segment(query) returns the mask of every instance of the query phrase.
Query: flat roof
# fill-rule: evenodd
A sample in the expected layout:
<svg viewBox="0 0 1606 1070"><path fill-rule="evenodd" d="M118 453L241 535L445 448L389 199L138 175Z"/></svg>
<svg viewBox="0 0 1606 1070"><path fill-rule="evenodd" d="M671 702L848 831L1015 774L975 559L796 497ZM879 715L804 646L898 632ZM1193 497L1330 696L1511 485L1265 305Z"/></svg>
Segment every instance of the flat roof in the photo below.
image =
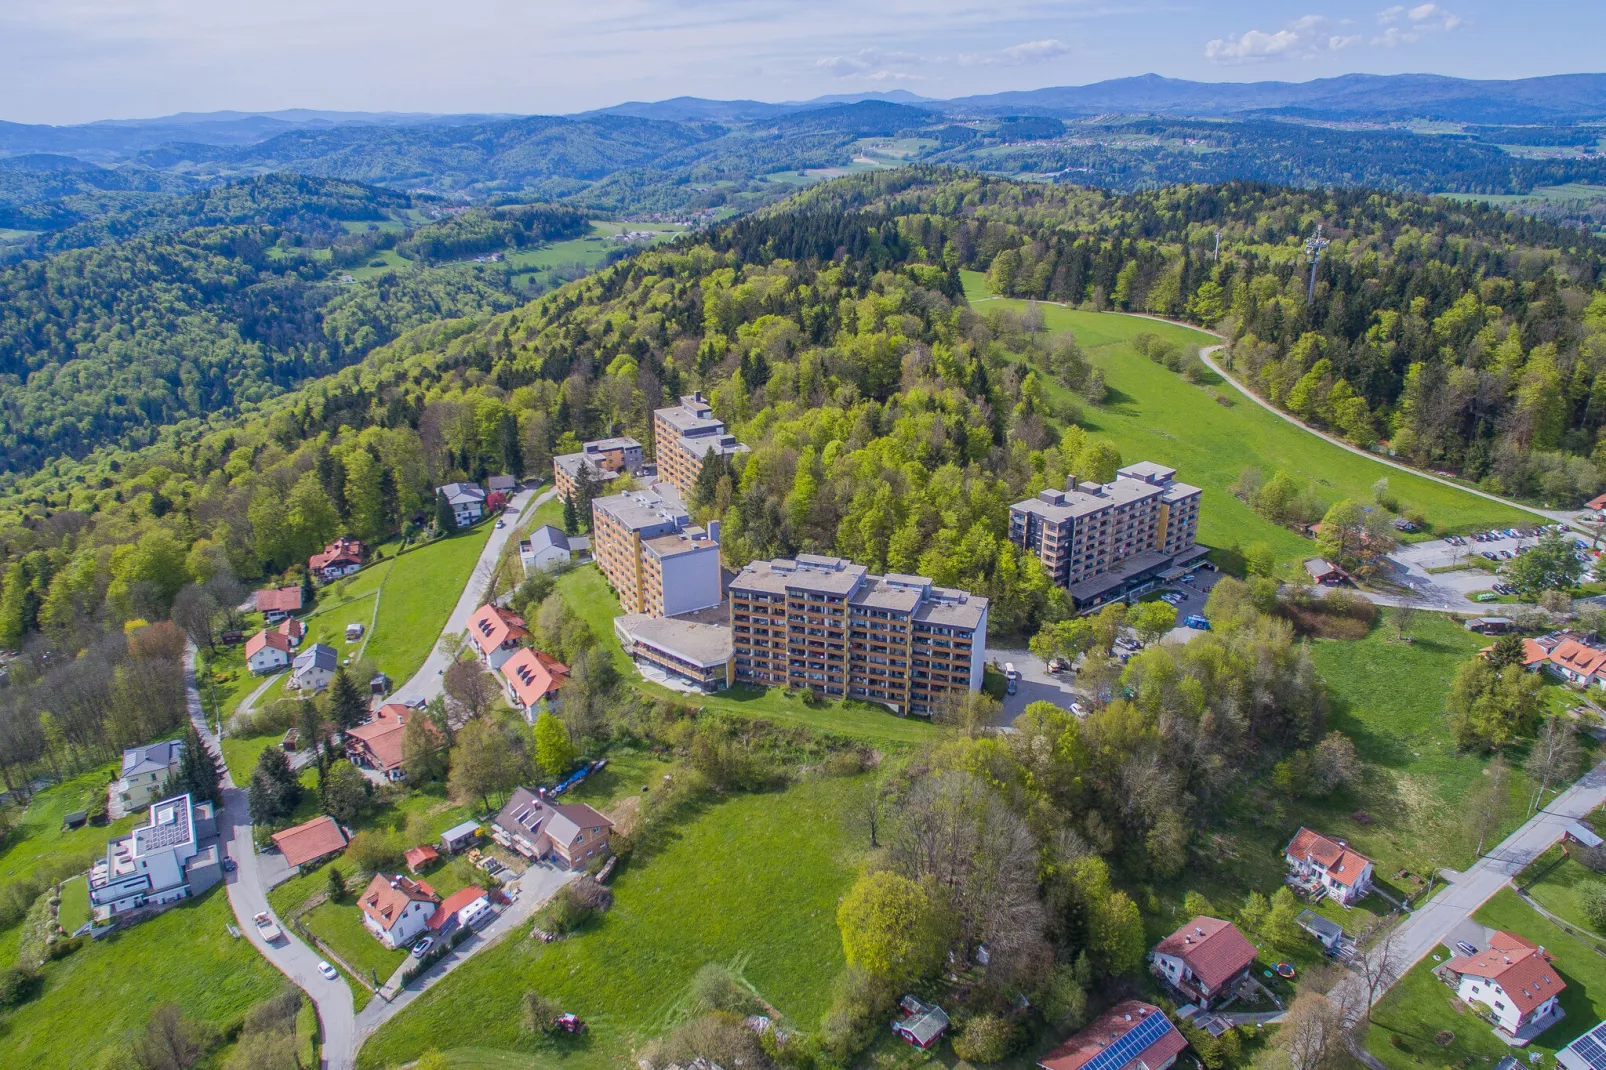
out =
<svg viewBox="0 0 1606 1070"><path fill-rule="evenodd" d="M1081 490L1047 491L1042 495L1016 503L1011 508L1017 511L1030 512L1056 522L1078 518L1162 495L1165 488L1133 478L1118 478L1114 482L1101 485L1097 494ZM1046 500L1044 495L1055 497L1057 501Z"/></svg>
<svg viewBox="0 0 1606 1070"><path fill-rule="evenodd" d="M852 593L867 574L866 567L844 559L817 555L799 555L794 559L762 560L751 562L731 581L730 590L749 590L783 594L789 589L825 594L846 595Z"/></svg>
<svg viewBox="0 0 1606 1070"><path fill-rule="evenodd" d="M1073 598L1078 600L1095 597L1135 579L1142 578L1144 573L1168 564L1173 560L1171 556L1159 551L1152 550L1130 556L1122 561L1117 567L1078 583L1069 589Z"/></svg>
<svg viewBox="0 0 1606 1070"><path fill-rule="evenodd" d="M655 648L688 662L705 667L723 665L733 656L733 635L729 627L684 620L635 614L627 614L615 619L616 628L630 636L632 640Z"/></svg>
<svg viewBox="0 0 1606 1070"><path fill-rule="evenodd" d="M677 529L689 521L689 514L677 498L672 498L660 491L636 490L594 499L593 507L609 516L631 532L667 524Z"/></svg>
<svg viewBox="0 0 1606 1070"><path fill-rule="evenodd" d="M661 559L701 551L718 549L718 544L708 538L705 529L698 527L691 527L675 533L656 536L642 540L642 546Z"/></svg>

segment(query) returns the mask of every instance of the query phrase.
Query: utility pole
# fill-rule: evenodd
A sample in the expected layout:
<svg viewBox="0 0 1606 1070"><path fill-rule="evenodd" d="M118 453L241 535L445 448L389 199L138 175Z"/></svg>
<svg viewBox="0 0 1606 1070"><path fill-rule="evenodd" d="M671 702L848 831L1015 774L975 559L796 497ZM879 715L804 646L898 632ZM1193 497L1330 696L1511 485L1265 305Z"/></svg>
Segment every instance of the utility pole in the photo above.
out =
<svg viewBox="0 0 1606 1070"><path fill-rule="evenodd" d="M1317 268L1321 252L1330 244L1330 240L1322 237L1322 224L1318 223L1314 235L1306 240L1305 251L1310 260L1311 266L1307 297L1307 305L1313 302Z"/></svg>

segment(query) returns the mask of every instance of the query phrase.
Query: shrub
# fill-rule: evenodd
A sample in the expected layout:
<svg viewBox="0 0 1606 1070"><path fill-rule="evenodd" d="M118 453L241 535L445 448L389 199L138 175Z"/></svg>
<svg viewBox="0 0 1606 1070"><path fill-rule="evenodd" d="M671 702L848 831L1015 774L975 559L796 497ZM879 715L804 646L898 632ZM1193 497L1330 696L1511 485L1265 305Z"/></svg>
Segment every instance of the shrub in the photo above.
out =
<svg viewBox="0 0 1606 1070"><path fill-rule="evenodd" d="M527 990L521 1000L521 1024L524 1031L531 1034L541 1034L550 1030L552 1021L560 1012L560 1008L554 1001L534 990Z"/></svg>
<svg viewBox="0 0 1606 1070"><path fill-rule="evenodd" d="M990 1063L1002 1061L1012 1053L1017 1043L1019 1031L1012 1021L995 1015L983 1015L969 1019L960 1035L954 1038L952 1044L955 1054L971 1062Z"/></svg>
<svg viewBox="0 0 1606 1070"><path fill-rule="evenodd" d="M1591 880L1580 888L1579 895L1582 911L1590 926L1598 931L1606 932L1606 883Z"/></svg>
<svg viewBox="0 0 1606 1070"><path fill-rule="evenodd" d="M701 967L694 976L690 988L691 1001L702 1012L722 1011L742 1015L752 1013L756 1008L756 1002L751 994L741 985L732 970L722 964L710 963Z"/></svg>
<svg viewBox="0 0 1606 1070"><path fill-rule="evenodd" d="M10 1007L21 1003L32 996L38 976L22 968L13 967L0 971L0 1007Z"/></svg>
<svg viewBox="0 0 1606 1070"><path fill-rule="evenodd" d="M833 1001L822 1022L821 1047L839 1062L846 1062L872 1044L894 1009L894 994L890 984L861 969L850 967L839 974L833 986Z"/></svg>
<svg viewBox="0 0 1606 1070"><path fill-rule="evenodd" d="M561 888L537 914L536 923L541 930L561 935L573 932L582 926L598 908L597 901L589 891L577 891L577 885L588 884L608 895L611 903L611 893L594 881L576 881Z"/></svg>

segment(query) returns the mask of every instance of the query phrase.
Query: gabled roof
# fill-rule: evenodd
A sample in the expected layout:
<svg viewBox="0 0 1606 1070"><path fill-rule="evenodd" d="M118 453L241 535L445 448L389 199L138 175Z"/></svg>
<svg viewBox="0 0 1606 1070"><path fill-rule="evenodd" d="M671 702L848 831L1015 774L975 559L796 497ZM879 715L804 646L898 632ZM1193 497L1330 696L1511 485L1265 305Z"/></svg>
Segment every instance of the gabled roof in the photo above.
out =
<svg viewBox="0 0 1606 1070"><path fill-rule="evenodd" d="M362 895L359 904L363 913L387 932L398 922L409 904L415 902L433 905L440 903L440 898L427 883L413 880L401 875L388 878L381 874L376 874Z"/></svg>
<svg viewBox="0 0 1606 1070"><path fill-rule="evenodd" d="M162 772L178 761L183 752L183 740L170 740L143 746L126 749L123 753L122 759L121 776L125 777L153 772Z"/></svg>
<svg viewBox="0 0 1606 1070"><path fill-rule="evenodd" d="M586 804L553 804L543 801L529 789L521 787L514 791L508 802L496 817L495 822L506 832L520 834L534 846L543 834L556 843L571 844L580 832L613 827L613 821Z"/></svg>
<svg viewBox="0 0 1606 1070"><path fill-rule="evenodd" d="M387 703L369 721L345 731L345 736L349 739L360 741L373 758L380 771L388 772L401 766L403 759L403 743L407 719L413 711L400 703Z"/></svg>
<svg viewBox="0 0 1606 1070"><path fill-rule="evenodd" d="M1372 864L1370 860L1344 845L1310 829L1301 827L1285 849L1285 855L1300 860L1318 863L1326 869L1328 876L1338 883L1350 888L1359 880L1366 867Z"/></svg>
<svg viewBox="0 0 1606 1070"><path fill-rule="evenodd" d="M302 589L298 584L272 589L257 591L255 602L258 611L266 612L270 611L299 612L303 607Z"/></svg>
<svg viewBox="0 0 1606 1070"><path fill-rule="evenodd" d="M292 617L288 617L273 630L290 640L298 640L306 634L306 627L300 619Z"/></svg>
<svg viewBox="0 0 1606 1070"><path fill-rule="evenodd" d="M503 664L499 670L524 706L529 707L556 693L569 679L569 668L542 652L522 648L511 655Z"/></svg>
<svg viewBox="0 0 1606 1070"><path fill-rule="evenodd" d="M1588 645L1576 639L1569 638L1556 646L1550 653L1550 659L1552 663L1584 676L1593 676L1606 668L1606 651Z"/></svg>
<svg viewBox="0 0 1606 1070"><path fill-rule="evenodd" d="M295 866L323 857L344 847L346 843L345 834L330 816L322 815L312 820L274 834L272 838L288 865Z"/></svg>
<svg viewBox="0 0 1606 1070"><path fill-rule="evenodd" d="M265 648L272 648L283 652L288 655L291 651L290 638L283 632L276 628L261 631L252 636L244 646L244 656L249 659Z"/></svg>
<svg viewBox="0 0 1606 1070"><path fill-rule="evenodd" d="M419 845L407 849L404 853L404 860L409 867L415 870L438 859L440 853L431 845Z"/></svg>
<svg viewBox="0 0 1606 1070"><path fill-rule="evenodd" d="M342 537L329 544L322 553L314 555L309 559L309 567L314 570L320 570L332 565L361 564L363 559L363 546L358 540Z"/></svg>
<svg viewBox="0 0 1606 1070"><path fill-rule="evenodd" d="M469 482L458 482L445 485L437 488L437 492L444 495L447 499L449 504L454 505L473 503L483 503L487 493L475 483Z"/></svg>
<svg viewBox="0 0 1606 1070"><path fill-rule="evenodd" d="M1211 989L1216 988L1253 963L1256 957L1256 949L1231 922L1200 915L1154 946L1154 953L1180 958L1199 981Z"/></svg>
<svg viewBox="0 0 1606 1070"><path fill-rule="evenodd" d="M468 632L482 653L488 654L506 644L515 643L529 636L525 620L512 612L491 603L480 607L471 618L467 627Z"/></svg>
<svg viewBox="0 0 1606 1070"><path fill-rule="evenodd" d="M1186 1049L1187 1042L1157 1007L1135 1000L1127 1000L1118 1004L1095 1020L1086 1028L1072 1036L1038 1062L1046 1070L1118 1070L1138 1066L1158 1068Z"/></svg>
<svg viewBox="0 0 1606 1070"><path fill-rule="evenodd" d="M453 915L476 901L487 897L487 891L476 886L468 886L454 893L441 902L427 922L429 928L437 930L443 927Z"/></svg>
<svg viewBox="0 0 1606 1070"><path fill-rule="evenodd" d="M293 664L295 671L299 672L314 668L335 672L339 664L338 652L323 643L316 643L295 657Z"/></svg>
<svg viewBox="0 0 1606 1070"><path fill-rule="evenodd" d="M554 525L544 524L530 532L527 542L533 552L554 548L565 550L571 550L568 536Z"/></svg>
<svg viewBox="0 0 1606 1070"><path fill-rule="evenodd" d="M488 490L493 492L497 491L510 492L517 486L517 479L513 476L508 474L489 476L487 483Z"/></svg>
<svg viewBox="0 0 1606 1070"><path fill-rule="evenodd" d="M1530 668L1539 665L1548 660L1550 651L1544 646L1532 638L1524 638L1522 642L1523 648L1523 665Z"/></svg>
<svg viewBox="0 0 1606 1070"><path fill-rule="evenodd" d="M1447 965L1448 969L1461 975L1482 978L1497 984L1515 1006L1520 1014L1526 1014L1567 987L1553 966L1549 955L1540 947L1516 934L1501 931L1491 935L1488 949L1474 956L1454 956Z"/></svg>
<svg viewBox="0 0 1606 1070"><path fill-rule="evenodd" d="M1586 503L1586 508L1598 511L1606 509L1606 494L1602 494L1592 499Z"/></svg>

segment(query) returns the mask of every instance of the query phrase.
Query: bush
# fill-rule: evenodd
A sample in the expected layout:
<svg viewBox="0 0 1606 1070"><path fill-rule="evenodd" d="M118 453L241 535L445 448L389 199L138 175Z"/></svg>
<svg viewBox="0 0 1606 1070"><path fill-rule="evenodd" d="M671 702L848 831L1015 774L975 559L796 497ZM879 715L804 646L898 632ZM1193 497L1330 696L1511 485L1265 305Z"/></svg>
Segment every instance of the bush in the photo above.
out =
<svg viewBox="0 0 1606 1070"><path fill-rule="evenodd" d="M552 1000L534 990L527 990L521 1000L521 1024L524 1031L530 1034L544 1034L550 1029L552 1020L561 1013L559 1006Z"/></svg>
<svg viewBox="0 0 1606 1070"><path fill-rule="evenodd" d="M13 967L0 971L0 1007L9 1007L22 1003L32 995L36 985L37 975L21 968Z"/></svg>
<svg viewBox="0 0 1606 1070"><path fill-rule="evenodd" d="M536 919L536 926L546 932L562 935L576 931L597 911L599 900L589 891L577 891L579 885L587 884L599 890L608 896L607 902L611 903L611 893L593 881L583 880L563 886L538 913Z"/></svg>
<svg viewBox="0 0 1606 1070"><path fill-rule="evenodd" d="M872 1044L893 1012L895 994L888 983L860 969L849 967L839 974L833 986L833 1001L822 1022L821 1047L839 1062L845 1063Z"/></svg>
<svg viewBox="0 0 1606 1070"><path fill-rule="evenodd" d="M1019 1032L1013 1021L994 1015L983 1015L971 1019L966 1023L962 1032L954 1038L952 1044L955 1054L968 1061L984 1063L1000 1062L1013 1053L1018 1040Z"/></svg>
<svg viewBox="0 0 1606 1070"><path fill-rule="evenodd" d="M721 964L709 963L700 968L694 976L690 988L690 998L700 1012L722 1011L745 1016L757 1010L756 999L743 987L729 968Z"/></svg>
<svg viewBox="0 0 1606 1070"><path fill-rule="evenodd" d="M1591 926L1599 932L1606 932L1606 882L1592 881L1580 887L1579 898L1583 914Z"/></svg>

